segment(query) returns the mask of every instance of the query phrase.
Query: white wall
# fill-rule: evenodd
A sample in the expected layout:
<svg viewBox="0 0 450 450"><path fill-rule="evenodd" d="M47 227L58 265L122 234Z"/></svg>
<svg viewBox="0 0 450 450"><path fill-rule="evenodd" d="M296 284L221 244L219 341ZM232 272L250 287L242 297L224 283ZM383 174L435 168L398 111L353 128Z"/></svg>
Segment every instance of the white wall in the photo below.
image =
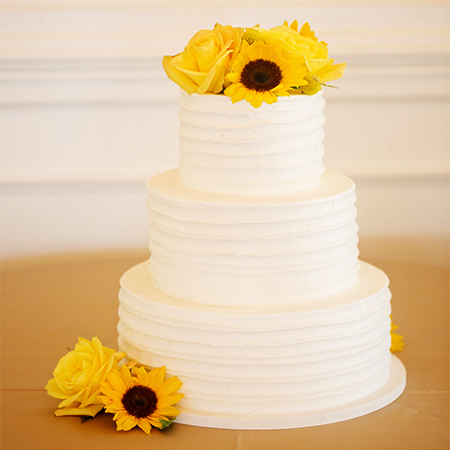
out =
<svg viewBox="0 0 450 450"><path fill-rule="evenodd" d="M247 27L258 23L267 28L289 20L309 21L319 38L327 41L337 62L348 61L348 69L337 90L327 89L326 164L348 174L357 182L360 240L374 237L446 240L448 235L449 127L449 19L447 2L434 0L355 1L329 0L325 2L292 0L272 1L135 0L94 2L86 0L3 0L1 16L1 178L2 200L1 229L2 257L79 250L147 246L145 180L156 173L178 165L176 103L178 88L165 77L160 62L163 55L179 53L193 33L202 28L212 28L215 22Z"/></svg>

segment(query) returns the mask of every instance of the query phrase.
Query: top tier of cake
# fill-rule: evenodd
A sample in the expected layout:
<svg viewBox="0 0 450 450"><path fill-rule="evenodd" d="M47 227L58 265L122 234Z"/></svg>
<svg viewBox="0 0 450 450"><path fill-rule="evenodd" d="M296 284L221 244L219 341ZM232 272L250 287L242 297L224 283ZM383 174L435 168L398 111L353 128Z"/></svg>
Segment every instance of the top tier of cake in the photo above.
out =
<svg viewBox="0 0 450 450"><path fill-rule="evenodd" d="M298 193L318 185L324 169L322 161L324 132L323 127L325 120L323 113L325 102L320 91L315 96L296 95L281 97L272 106L265 103L256 109L244 100L233 105L228 97L221 95L189 95L182 91L179 102L180 142L180 183L184 187L195 191L226 195L251 196L278 195Z"/></svg>

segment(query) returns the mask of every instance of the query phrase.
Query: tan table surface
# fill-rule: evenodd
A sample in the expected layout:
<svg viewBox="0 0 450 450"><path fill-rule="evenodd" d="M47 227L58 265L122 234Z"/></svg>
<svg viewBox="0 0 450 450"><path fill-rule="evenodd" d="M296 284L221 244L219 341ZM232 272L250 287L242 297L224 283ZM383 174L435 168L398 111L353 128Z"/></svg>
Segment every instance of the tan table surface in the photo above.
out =
<svg viewBox="0 0 450 450"><path fill-rule="evenodd" d="M124 271L147 257L146 251L123 251L40 257L4 262L2 273L2 449L117 449L122 448L183 449L272 449L341 449L345 450L358 449L449 449L448 406L449 394L448 371L448 271L445 267L411 262L398 262L381 259L365 259L383 269L390 276L394 321L400 325L407 344L403 352L397 354L407 367L407 389L397 401L381 410L363 417L340 423L301 429L266 431L244 431L209 429L175 424L165 431L154 431L149 437L138 429L127 432L116 432L112 416L104 414L83 424L78 418L57 418L52 414L58 402L46 394L44 387L60 357L74 347L78 336L90 338L97 335L104 345L117 349L117 295L119 278Z"/></svg>

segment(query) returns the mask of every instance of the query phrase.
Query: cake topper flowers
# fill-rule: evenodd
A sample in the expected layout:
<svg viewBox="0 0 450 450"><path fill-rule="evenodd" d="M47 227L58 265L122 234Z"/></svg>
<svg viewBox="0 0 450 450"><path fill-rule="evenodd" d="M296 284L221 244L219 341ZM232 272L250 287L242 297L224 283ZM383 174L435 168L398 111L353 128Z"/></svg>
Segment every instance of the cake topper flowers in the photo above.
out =
<svg viewBox="0 0 450 450"><path fill-rule="evenodd" d="M293 21L290 27L286 21L283 25L267 30L258 26L245 29L216 24L213 30L201 30L192 37L183 52L173 56L164 56L163 66L167 76L189 94L223 94L230 97L233 103L243 100L247 101L256 108L264 102L271 104L277 101L279 96L300 95L314 95L329 81L342 78L346 63L334 64L334 60L329 58L327 43L318 40L307 22L298 30L298 21Z"/></svg>
<svg viewBox="0 0 450 450"><path fill-rule="evenodd" d="M63 400L55 412L55 416L69 416L94 417L104 409L108 413L114 413L113 421L116 421L117 429L127 431L138 425L146 434L150 434L151 428L163 429L168 427L181 412L173 406L185 396L178 392L182 384L177 377L166 378L165 366L148 371L145 367L138 367L136 361L131 361L127 364L118 364L128 355L103 346L98 338L94 337L91 341L80 337L74 349L60 359L53 373L54 377L46 385L47 393L51 396Z"/></svg>
<svg viewBox="0 0 450 450"><path fill-rule="evenodd" d="M210 93L217 94L222 91L225 77L232 59L238 52L241 41L242 29L216 24L213 30L202 30L196 33L189 41L183 52L174 56L164 56L163 61L163 66L169 78L181 87L189 94L195 93L200 94Z"/></svg>
<svg viewBox="0 0 450 450"><path fill-rule="evenodd" d="M227 79L231 84L225 89L224 94L230 97L233 104L244 99L257 109L263 102L270 104L277 102L277 96L288 96L292 85L297 87L309 84L304 78L308 74L303 58L296 55L288 59L283 54L281 41L275 40L268 44L258 40L252 44L248 44L246 40L242 43L240 52L231 67Z"/></svg>

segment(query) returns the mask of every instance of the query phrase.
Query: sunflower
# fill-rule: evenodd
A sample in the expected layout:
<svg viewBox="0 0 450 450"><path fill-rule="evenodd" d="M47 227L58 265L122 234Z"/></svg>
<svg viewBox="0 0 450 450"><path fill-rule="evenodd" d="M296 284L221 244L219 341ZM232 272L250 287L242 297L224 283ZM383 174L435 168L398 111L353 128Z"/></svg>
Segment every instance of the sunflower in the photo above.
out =
<svg viewBox="0 0 450 450"><path fill-rule="evenodd" d="M131 368L127 365L122 365L119 370L115 369L108 376L106 381L101 384L101 391L103 395L97 397L105 406L105 412L110 413L115 413L114 418L117 424L117 430L127 431L138 425L145 433L150 434L151 426L161 429L167 427L180 412L173 405L180 401L185 395L176 392L183 385L176 376L165 380L165 367L157 368L148 372L144 367Z"/></svg>
<svg viewBox="0 0 450 450"><path fill-rule="evenodd" d="M288 96L290 89L309 84L303 79L307 72L304 57L298 56L287 58L283 55L282 49L283 43L279 40L275 40L269 44L259 40L250 45L244 40L239 54L231 66L231 70L226 79L232 83L223 91L235 103L244 99L257 109L264 102L271 104L277 101L277 96Z"/></svg>

